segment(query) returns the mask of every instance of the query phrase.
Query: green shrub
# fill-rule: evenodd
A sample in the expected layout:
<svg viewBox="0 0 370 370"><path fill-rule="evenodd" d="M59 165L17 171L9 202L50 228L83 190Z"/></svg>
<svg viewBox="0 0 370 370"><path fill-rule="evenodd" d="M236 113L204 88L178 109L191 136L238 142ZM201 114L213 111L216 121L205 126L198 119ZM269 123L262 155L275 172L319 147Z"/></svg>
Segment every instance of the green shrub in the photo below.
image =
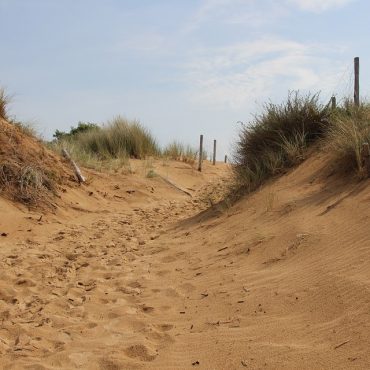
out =
<svg viewBox="0 0 370 370"><path fill-rule="evenodd" d="M71 127L70 132L65 132L57 130L54 132L53 137L57 140L62 140L71 138L77 135L78 134L86 132L92 130L99 130L100 126L94 123L87 122L87 123L79 121L77 127Z"/></svg>

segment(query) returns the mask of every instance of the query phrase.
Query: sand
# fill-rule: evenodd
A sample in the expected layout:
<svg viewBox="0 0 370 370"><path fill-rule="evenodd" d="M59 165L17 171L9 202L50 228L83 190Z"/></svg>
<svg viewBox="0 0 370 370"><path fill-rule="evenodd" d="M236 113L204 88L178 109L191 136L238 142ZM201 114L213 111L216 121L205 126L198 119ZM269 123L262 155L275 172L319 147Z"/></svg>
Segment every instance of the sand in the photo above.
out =
<svg viewBox="0 0 370 370"><path fill-rule="evenodd" d="M65 188L55 214L28 210L8 200L0 199L0 245L0 369L342 369L370 369L370 230L368 226L370 215L370 181L343 180L335 179L324 154L316 154L300 166L230 207L221 207L216 204L222 190L223 178L229 176L227 164L218 163L215 167L207 162L201 174L181 162L154 162L155 171L192 195L184 193L158 177L145 178L146 162L132 161L135 174L100 174L88 170L89 184Z"/></svg>

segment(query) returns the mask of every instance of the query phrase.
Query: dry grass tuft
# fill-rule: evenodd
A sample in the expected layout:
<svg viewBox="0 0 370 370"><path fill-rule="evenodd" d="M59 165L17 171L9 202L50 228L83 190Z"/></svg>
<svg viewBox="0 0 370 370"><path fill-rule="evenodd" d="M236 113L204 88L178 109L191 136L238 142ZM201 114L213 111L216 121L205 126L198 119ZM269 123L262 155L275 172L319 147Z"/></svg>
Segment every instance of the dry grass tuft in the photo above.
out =
<svg viewBox="0 0 370 370"><path fill-rule="evenodd" d="M6 120L7 118L7 108L8 104L10 101L10 97L7 95L6 94L4 89L2 88L0 88L0 118Z"/></svg>
<svg viewBox="0 0 370 370"><path fill-rule="evenodd" d="M61 163L60 158L58 158L50 152L37 140L12 123L0 119L0 196L23 203L30 207L53 208L53 199L56 194L58 184L66 181L69 175Z"/></svg>
<svg viewBox="0 0 370 370"><path fill-rule="evenodd" d="M193 165L196 161L198 156L198 152L193 148L189 145L185 145L177 141L173 141L165 147L162 153L163 156L170 159L175 160L181 161Z"/></svg>
<svg viewBox="0 0 370 370"><path fill-rule="evenodd" d="M55 183L51 172L47 173L43 168L34 164L21 164L14 162L0 164L0 192L5 193L13 199L22 203L29 205L37 205L45 202L46 199L50 199L50 195L55 195L56 191Z"/></svg>
<svg viewBox="0 0 370 370"><path fill-rule="evenodd" d="M344 172L348 172L354 170L358 173L359 177L365 176L365 170L362 161L362 147L364 143L370 143L370 104L364 103L357 107L347 102L342 108L338 108L332 116L325 139L327 146L334 155L338 169Z"/></svg>

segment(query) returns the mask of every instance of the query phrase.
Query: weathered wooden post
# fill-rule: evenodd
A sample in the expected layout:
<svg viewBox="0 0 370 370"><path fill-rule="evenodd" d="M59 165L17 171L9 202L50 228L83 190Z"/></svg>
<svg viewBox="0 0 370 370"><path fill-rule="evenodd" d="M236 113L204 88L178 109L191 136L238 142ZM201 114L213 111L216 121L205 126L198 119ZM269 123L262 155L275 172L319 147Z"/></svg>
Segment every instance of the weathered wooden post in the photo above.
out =
<svg viewBox="0 0 370 370"><path fill-rule="evenodd" d="M217 164L216 163L216 140L214 140L213 153L213 165Z"/></svg>
<svg viewBox="0 0 370 370"><path fill-rule="evenodd" d="M202 172L202 168L203 152L203 135L200 135L200 141L199 156L199 160L198 171Z"/></svg>
<svg viewBox="0 0 370 370"><path fill-rule="evenodd" d="M360 104L360 97L359 78L359 67L360 69L359 62L359 57L355 57L354 60L354 103L357 108Z"/></svg>
<svg viewBox="0 0 370 370"><path fill-rule="evenodd" d="M227 155L225 155L224 162L225 163L227 163Z"/></svg>
<svg viewBox="0 0 370 370"><path fill-rule="evenodd" d="M336 98L337 97L333 96L331 98L331 106L332 110L336 109Z"/></svg>

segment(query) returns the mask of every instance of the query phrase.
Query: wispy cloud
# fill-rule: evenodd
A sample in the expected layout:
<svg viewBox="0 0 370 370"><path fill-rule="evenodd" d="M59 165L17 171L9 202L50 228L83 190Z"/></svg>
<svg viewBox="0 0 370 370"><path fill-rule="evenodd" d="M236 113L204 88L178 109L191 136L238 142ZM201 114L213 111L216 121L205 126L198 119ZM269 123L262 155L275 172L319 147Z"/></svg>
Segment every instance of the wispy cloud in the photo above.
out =
<svg viewBox="0 0 370 370"><path fill-rule="evenodd" d="M244 26L257 28L264 25L268 25L290 15L293 7L297 7L302 10L317 13L321 13L330 9L343 7L357 0L283 0L279 2L272 0L203 0L186 27L186 31L194 31L206 23L215 22L229 24L243 24Z"/></svg>
<svg viewBox="0 0 370 370"><path fill-rule="evenodd" d="M258 1L256 0L203 0L202 4L193 15L185 29L187 31L193 31L205 24L214 22L220 24L241 24L246 27L255 28L268 24L286 14L287 9L271 0Z"/></svg>
<svg viewBox="0 0 370 370"><path fill-rule="evenodd" d="M265 38L259 40L200 52L187 67L192 101L209 104L216 106L227 106L233 109L239 109L251 102L259 101L293 89L330 91L333 87L337 76L341 69L341 65L333 63L331 58L325 56L329 48L318 45L308 45L288 40L272 38ZM332 54L341 50L330 50Z"/></svg>
<svg viewBox="0 0 370 370"><path fill-rule="evenodd" d="M296 5L303 10L320 13L329 10L329 9L342 7L356 0L289 0L289 2Z"/></svg>

